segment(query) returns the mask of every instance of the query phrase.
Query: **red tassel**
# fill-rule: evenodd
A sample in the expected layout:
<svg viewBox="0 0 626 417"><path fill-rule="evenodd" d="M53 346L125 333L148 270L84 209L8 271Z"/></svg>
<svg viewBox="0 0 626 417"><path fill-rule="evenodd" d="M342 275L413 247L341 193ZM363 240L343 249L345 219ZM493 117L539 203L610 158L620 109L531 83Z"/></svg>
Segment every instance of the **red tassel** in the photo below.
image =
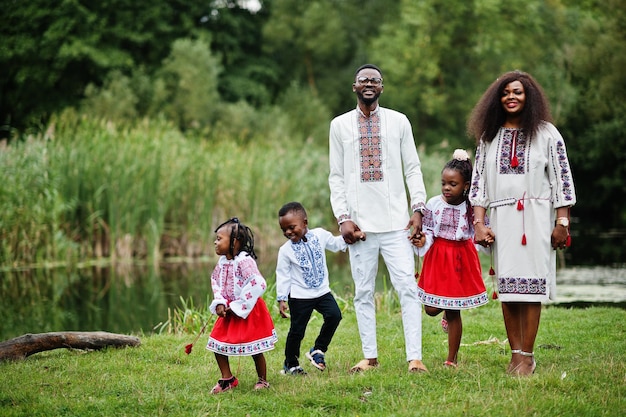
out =
<svg viewBox="0 0 626 417"><path fill-rule="evenodd" d="M522 245L526 245L527 243L526 236L527 235L523 234L521 243Z"/></svg>
<svg viewBox="0 0 626 417"><path fill-rule="evenodd" d="M417 281L419 281L421 267L421 263L419 255L417 258L417 269L415 275L416 282Z"/></svg>
<svg viewBox="0 0 626 417"><path fill-rule="evenodd" d="M512 168L514 168L518 167L519 163L516 154L515 155L516 149L516 143L517 135L518 131L516 129L513 133L511 147L511 155L510 164Z"/></svg>
<svg viewBox="0 0 626 417"><path fill-rule="evenodd" d="M521 200L518 200L517 205L517 210L520 211L524 210L524 205L523 200L519 199Z"/></svg>
<svg viewBox="0 0 626 417"><path fill-rule="evenodd" d="M492 276L496 275L495 274L495 271L494 271L493 267L490 267L489 271L489 275Z"/></svg>
<svg viewBox="0 0 626 417"><path fill-rule="evenodd" d="M185 346L185 352L188 356L190 354L192 350L193 344L189 344Z"/></svg>
<svg viewBox="0 0 626 417"><path fill-rule="evenodd" d="M498 299L498 296L496 291L494 290L492 294L492 299L494 300Z"/></svg>

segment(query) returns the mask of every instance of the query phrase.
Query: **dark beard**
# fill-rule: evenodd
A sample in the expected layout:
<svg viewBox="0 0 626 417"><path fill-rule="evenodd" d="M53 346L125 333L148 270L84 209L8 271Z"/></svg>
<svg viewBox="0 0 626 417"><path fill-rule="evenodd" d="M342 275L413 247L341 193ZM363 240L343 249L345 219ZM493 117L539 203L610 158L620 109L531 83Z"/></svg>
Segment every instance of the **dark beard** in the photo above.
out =
<svg viewBox="0 0 626 417"><path fill-rule="evenodd" d="M369 106L378 100L380 93L375 94L372 98L365 98L361 92L357 92L357 96L359 100L367 106Z"/></svg>

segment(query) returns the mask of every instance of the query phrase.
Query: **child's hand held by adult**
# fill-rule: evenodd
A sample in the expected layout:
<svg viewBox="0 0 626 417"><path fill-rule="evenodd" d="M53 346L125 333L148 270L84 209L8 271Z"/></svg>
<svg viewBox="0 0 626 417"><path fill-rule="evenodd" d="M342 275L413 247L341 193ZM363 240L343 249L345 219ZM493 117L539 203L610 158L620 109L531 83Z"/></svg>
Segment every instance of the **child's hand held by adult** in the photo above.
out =
<svg viewBox="0 0 626 417"><path fill-rule="evenodd" d="M424 233L420 231L417 235L408 237L413 245L419 248L424 247L424 246L426 242L426 237Z"/></svg>
<svg viewBox="0 0 626 417"><path fill-rule="evenodd" d="M484 247L488 247L495 242L495 235L491 228L486 227L483 222L476 222L475 227L475 241L479 244Z"/></svg>
<svg viewBox="0 0 626 417"><path fill-rule="evenodd" d="M344 240L347 244L352 244L360 240L365 240L359 238L359 233L365 235L360 230L360 228L352 221L349 220L341 223L340 228L341 233Z"/></svg>
<svg viewBox="0 0 626 417"><path fill-rule="evenodd" d="M405 229L406 230L411 230L412 232L409 239L412 239L419 236L422 230L422 220L423 214L419 211L415 211L411 216L410 220Z"/></svg>

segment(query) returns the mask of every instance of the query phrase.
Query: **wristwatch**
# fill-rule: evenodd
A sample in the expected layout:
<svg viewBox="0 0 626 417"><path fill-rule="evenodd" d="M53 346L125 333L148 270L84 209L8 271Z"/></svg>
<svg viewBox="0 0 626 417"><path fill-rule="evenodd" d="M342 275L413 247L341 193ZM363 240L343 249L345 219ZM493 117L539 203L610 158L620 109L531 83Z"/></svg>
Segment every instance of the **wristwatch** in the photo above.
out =
<svg viewBox="0 0 626 417"><path fill-rule="evenodd" d="M560 225L566 228L569 227L569 219L566 217L558 217L556 221L556 225Z"/></svg>

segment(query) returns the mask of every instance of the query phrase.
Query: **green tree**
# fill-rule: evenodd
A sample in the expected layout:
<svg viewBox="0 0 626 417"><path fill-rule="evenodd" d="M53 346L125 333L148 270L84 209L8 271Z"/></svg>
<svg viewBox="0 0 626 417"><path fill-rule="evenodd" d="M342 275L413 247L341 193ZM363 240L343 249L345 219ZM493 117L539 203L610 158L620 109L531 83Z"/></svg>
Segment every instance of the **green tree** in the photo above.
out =
<svg viewBox="0 0 626 417"><path fill-rule="evenodd" d="M389 19L394 19L399 1L358 0L320 0L303 2L298 0L273 0L270 5L270 17L264 27L264 49L269 57L276 62L281 70L281 78L284 88L290 87L293 81L306 86L316 96L321 97L335 115L354 105L355 101L350 87L355 69L370 60L370 41L377 35L380 25Z"/></svg>
<svg viewBox="0 0 626 417"><path fill-rule="evenodd" d="M572 213L580 222L576 228L580 244L572 248L576 256L587 258L588 262L607 263L623 259L623 240L626 235L626 213L621 196L626 195L626 163L626 103L623 98L626 94L626 78L622 69L626 66L626 4L619 0L609 0L602 2L584 2L578 7L574 5L570 6L570 18L576 23L578 36L572 37L566 46L568 75L577 92L577 98L571 111L565 116L563 125L564 135L569 139L568 148L573 167L579 202Z"/></svg>
<svg viewBox="0 0 626 417"><path fill-rule="evenodd" d="M138 106L139 100L134 90L133 80L119 71L115 70L108 74L106 79L102 88L98 88L93 84L89 84L85 91L85 99L82 104L83 109L90 114L97 114L102 118L109 120L134 120L138 115Z"/></svg>
<svg viewBox="0 0 626 417"><path fill-rule="evenodd" d="M201 40L181 39L173 43L171 55L165 60L158 77L165 86L162 97L155 97L155 101L161 112L177 123L181 129L198 128L209 125L217 119L220 105L220 98L218 90L219 74L222 70L219 59L212 54L208 43Z"/></svg>
<svg viewBox="0 0 626 417"><path fill-rule="evenodd" d="M505 2L494 0L391 0L265 0L257 13L244 8L246 0L157 0L149 3L126 0L84 1L0 0L4 18L0 33L0 138L8 136L9 128L45 127L50 115L70 107L97 117L124 120L165 115L183 129L211 127L205 138L232 138L243 143L261 138L299 143L306 139L325 144L329 118L354 106L355 98L350 88L355 68L368 61L382 67L386 84L382 104L406 113L414 126L416 140L430 151L440 149L447 153L452 146L474 147L464 132L467 115L487 86L502 72L516 68L530 73L542 84L550 99L556 124L566 138L580 200L573 213L595 234L620 236L626 228L626 212L617 196L624 194L626 110L626 79L622 70L626 61L626 3L622 0L512 0ZM621 246L602 239L602 253L615 257Z"/></svg>
<svg viewBox="0 0 626 417"><path fill-rule="evenodd" d="M469 112L487 86L501 73L509 70L520 69L534 74L546 72L541 68L559 69L554 64L557 59L554 54L561 46L563 38L558 29L562 7L557 0L551 2L519 0L504 2L485 0L441 2L437 0L424 0L419 2L402 1L399 21L386 23L381 30L381 35L373 41L373 54L376 61L381 63L386 74L386 88L385 104L406 113L413 122L417 139L431 146L471 146L465 135L465 121Z"/></svg>
<svg viewBox="0 0 626 417"><path fill-rule="evenodd" d="M202 18L202 28L210 34L212 40L211 47L212 52L221 57L221 63L224 69L220 74L219 91L221 96L224 100L232 103L244 100L251 105L258 107L269 104L275 99L282 87L283 83L279 76L280 72L277 64L268 57L263 54L263 41L262 28L268 17L268 10L263 8L255 13L232 2L224 7L214 8L210 14Z"/></svg>
<svg viewBox="0 0 626 417"><path fill-rule="evenodd" d="M201 17L210 13L209 5L202 1L162 0L148 3L123 0L91 1L61 0L53 2L42 0L23 1L1 0L0 8L3 12L3 22L0 32L2 43L0 47L0 122L20 129L32 124L44 126L51 113L76 104L82 99L86 86L91 83L99 87L108 79L110 71L117 70L128 75L139 65L153 71L168 54L172 42L176 39L192 36L200 26Z"/></svg>

